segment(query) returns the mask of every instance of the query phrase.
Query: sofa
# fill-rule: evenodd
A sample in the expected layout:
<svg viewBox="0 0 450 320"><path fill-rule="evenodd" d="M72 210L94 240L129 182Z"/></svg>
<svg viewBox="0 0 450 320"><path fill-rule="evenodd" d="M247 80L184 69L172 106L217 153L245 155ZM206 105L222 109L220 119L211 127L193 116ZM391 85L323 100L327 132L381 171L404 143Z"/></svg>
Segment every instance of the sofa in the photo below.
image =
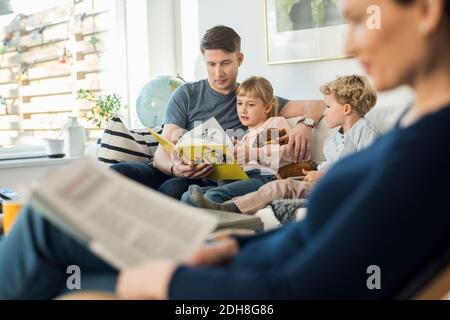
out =
<svg viewBox="0 0 450 320"><path fill-rule="evenodd" d="M151 162L158 143L148 131L144 129L132 130L127 129L120 118L114 118L109 121L107 130L103 134L100 145L97 151L97 159L107 165L125 161L137 161L145 163ZM365 116L374 123L382 133L388 131L407 107L406 105L377 105ZM324 161L323 146L326 137L335 132L327 127L326 120L322 119L313 132L313 136L311 154L311 160L317 163ZM268 230L279 227L280 223L275 217L270 207L258 211L255 215L261 219L264 225L264 230ZM297 210L296 217L298 220L303 218L306 214L306 209ZM291 126L294 126L301 117L293 117L287 119ZM159 127L154 129L160 133L163 129Z"/></svg>
<svg viewBox="0 0 450 320"><path fill-rule="evenodd" d="M408 105L376 105L366 116L383 134L394 126L396 122L406 109ZM313 131L313 136L311 152L311 159L318 164L324 160L323 145L326 138L331 134L335 133L335 129L331 130L327 127L326 120L322 119ZM270 230L280 226L280 222L275 217L271 208L267 207L258 211L255 215L261 219L264 225L264 230ZM303 219L307 213L306 207L298 210L297 209L296 216L297 221ZM294 126L295 124L301 117L294 117L287 119L291 126Z"/></svg>

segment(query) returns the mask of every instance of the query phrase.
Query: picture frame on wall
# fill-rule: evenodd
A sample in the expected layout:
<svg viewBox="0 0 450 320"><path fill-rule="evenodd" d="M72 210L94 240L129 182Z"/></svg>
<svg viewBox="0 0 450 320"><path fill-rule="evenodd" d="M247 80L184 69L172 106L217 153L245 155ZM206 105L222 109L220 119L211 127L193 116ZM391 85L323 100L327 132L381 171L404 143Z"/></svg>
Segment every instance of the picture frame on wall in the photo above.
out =
<svg viewBox="0 0 450 320"><path fill-rule="evenodd" d="M266 63L271 64L291 63L302 62L341 59L347 58L344 51L346 33L348 27L343 16L343 0L265 0L265 25L266 47Z"/></svg>

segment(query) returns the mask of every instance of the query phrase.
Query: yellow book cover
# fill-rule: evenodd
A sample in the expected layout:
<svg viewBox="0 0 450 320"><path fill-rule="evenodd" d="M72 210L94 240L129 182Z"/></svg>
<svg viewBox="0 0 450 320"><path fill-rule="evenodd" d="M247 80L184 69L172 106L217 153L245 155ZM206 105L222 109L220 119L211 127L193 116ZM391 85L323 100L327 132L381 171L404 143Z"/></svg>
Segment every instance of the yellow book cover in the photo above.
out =
<svg viewBox="0 0 450 320"><path fill-rule="evenodd" d="M191 162L196 163L200 163L205 162L213 165L214 170L208 177L209 179L216 180L245 180L249 178L243 169L235 160L233 156L229 154L225 145L213 145L215 144L207 145L204 144L200 145L184 145L176 146L170 141L166 139L151 129L147 128L150 132L160 144L163 149L169 154L175 151L185 163Z"/></svg>

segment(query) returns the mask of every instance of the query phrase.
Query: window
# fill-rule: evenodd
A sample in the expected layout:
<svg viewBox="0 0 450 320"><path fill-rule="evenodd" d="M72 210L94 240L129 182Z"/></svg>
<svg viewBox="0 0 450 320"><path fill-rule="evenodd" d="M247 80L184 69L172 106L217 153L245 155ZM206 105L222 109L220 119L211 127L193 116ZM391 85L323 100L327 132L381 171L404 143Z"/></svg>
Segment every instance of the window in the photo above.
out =
<svg viewBox="0 0 450 320"><path fill-rule="evenodd" d="M120 41L118 28L117 7L121 1L101 0L42 0L38 1L20 0L13 0L12 5L15 12L7 16L1 16L0 41L0 146L28 144L41 144L42 136L55 136L60 133L70 114L85 117L93 105L75 98L79 89L88 89L98 94L117 93L126 99L126 64L124 60L125 41ZM96 140L103 131L82 118L81 122L86 126L87 140Z"/></svg>

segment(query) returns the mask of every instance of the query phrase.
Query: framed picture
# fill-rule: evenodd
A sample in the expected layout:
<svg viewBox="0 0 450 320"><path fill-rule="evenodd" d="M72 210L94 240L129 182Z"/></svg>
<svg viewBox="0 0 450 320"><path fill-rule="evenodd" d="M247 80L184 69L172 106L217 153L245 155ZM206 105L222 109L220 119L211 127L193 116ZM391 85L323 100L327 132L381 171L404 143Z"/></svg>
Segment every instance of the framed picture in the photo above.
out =
<svg viewBox="0 0 450 320"><path fill-rule="evenodd" d="M265 0L266 58L267 64L275 64L325 60L346 58L344 50L347 27L343 15L343 0Z"/></svg>

